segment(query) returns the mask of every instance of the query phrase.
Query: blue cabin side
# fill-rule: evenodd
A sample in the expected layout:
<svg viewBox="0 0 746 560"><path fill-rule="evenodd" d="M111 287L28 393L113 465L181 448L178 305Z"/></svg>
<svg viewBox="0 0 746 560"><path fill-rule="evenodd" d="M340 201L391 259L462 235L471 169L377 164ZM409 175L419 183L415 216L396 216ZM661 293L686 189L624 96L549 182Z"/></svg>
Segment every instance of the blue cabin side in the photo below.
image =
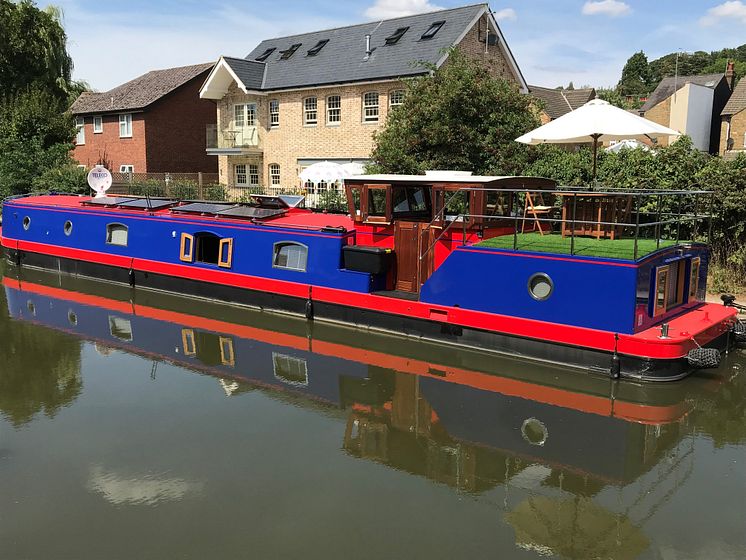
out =
<svg viewBox="0 0 746 560"><path fill-rule="evenodd" d="M128 212L109 212L88 208L51 208L17 204L7 200L3 210L4 237L53 246L154 261L197 269L216 270L263 278L329 287L365 293L378 288L384 279L366 272L353 271L342 268L342 247L354 241L354 232L343 232L308 230L259 224L249 225L227 219L219 221L191 219L187 216L137 214ZM195 254L190 261L183 258L185 234L197 244L201 236L221 240L231 240L229 266L199 261ZM294 263L277 264L276 253L284 244L295 247ZM113 244L109 227L122 226ZM188 278L188 269L183 272Z"/></svg>

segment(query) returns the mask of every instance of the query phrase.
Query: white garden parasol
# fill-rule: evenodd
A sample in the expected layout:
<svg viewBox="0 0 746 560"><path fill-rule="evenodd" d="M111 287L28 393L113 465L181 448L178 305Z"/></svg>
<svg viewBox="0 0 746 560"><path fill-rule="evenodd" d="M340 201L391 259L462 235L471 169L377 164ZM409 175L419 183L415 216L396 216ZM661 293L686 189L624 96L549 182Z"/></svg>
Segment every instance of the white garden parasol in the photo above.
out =
<svg viewBox="0 0 746 560"><path fill-rule="evenodd" d="M341 165L345 173L345 178L348 177L361 175L365 174L365 169L363 164L355 162L350 162Z"/></svg>
<svg viewBox="0 0 746 560"><path fill-rule="evenodd" d="M600 99L593 99L579 108L519 137L516 141L533 145L549 143L568 144L574 143L593 142L594 159L593 176L595 180L598 145L599 141L633 139L639 140L675 136L680 136L680 132L661 125L614 106Z"/></svg>
<svg viewBox="0 0 746 560"><path fill-rule="evenodd" d="M309 182L315 185L322 183L331 184L343 180L346 176L345 171L342 165L333 162L323 161L311 165L304 169L299 175L302 182L307 183Z"/></svg>

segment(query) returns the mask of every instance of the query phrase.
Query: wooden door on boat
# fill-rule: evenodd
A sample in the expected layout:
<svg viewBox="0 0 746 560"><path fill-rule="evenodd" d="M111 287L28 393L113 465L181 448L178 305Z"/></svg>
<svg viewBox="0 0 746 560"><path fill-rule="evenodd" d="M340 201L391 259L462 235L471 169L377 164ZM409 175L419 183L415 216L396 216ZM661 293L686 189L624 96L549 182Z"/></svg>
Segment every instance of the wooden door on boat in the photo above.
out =
<svg viewBox="0 0 746 560"><path fill-rule="evenodd" d="M419 292L420 283L425 281L432 272L432 250L427 253L420 264L419 254L428 250L430 236L426 230L427 224L421 222L395 221L395 232L396 276L395 289L408 292ZM421 265L420 282L419 284L417 275L418 265Z"/></svg>

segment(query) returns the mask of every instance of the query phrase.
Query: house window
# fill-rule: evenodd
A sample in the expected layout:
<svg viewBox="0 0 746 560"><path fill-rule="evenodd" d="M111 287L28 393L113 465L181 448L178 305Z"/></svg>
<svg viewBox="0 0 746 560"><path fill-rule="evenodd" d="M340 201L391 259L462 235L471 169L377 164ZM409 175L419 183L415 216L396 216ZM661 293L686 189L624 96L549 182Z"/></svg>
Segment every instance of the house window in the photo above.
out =
<svg viewBox="0 0 746 560"><path fill-rule="evenodd" d="M406 27L402 27L397 29L392 35L388 36L385 40L385 45L393 45L397 43L403 36L409 28L408 26Z"/></svg>
<svg viewBox="0 0 746 560"><path fill-rule="evenodd" d="M76 145L85 145L85 130L84 126L85 122L84 117L76 117Z"/></svg>
<svg viewBox="0 0 746 560"><path fill-rule="evenodd" d="M339 124L341 121L341 97L338 95L328 96L326 101L327 115L327 124Z"/></svg>
<svg viewBox="0 0 746 560"><path fill-rule="evenodd" d="M119 114L119 136L123 138L126 137L132 137L132 114Z"/></svg>
<svg viewBox="0 0 746 560"><path fill-rule="evenodd" d="M269 103L270 127L273 128L279 127L280 122L279 119L279 100L271 100Z"/></svg>
<svg viewBox="0 0 746 560"><path fill-rule="evenodd" d="M106 226L107 230L106 241L107 244L122 246L127 246L128 242L128 227L125 225L117 223L111 223Z"/></svg>
<svg viewBox="0 0 746 560"><path fill-rule="evenodd" d="M307 56L316 56L321 50L329 41L328 39L324 39L317 42L318 43L307 52Z"/></svg>
<svg viewBox="0 0 746 560"><path fill-rule="evenodd" d="M249 174L248 173L249 184L254 185L259 185L259 168L257 164L249 164L248 168Z"/></svg>
<svg viewBox="0 0 746 560"><path fill-rule="evenodd" d="M262 62L264 61L277 49L275 48L268 48L259 56L254 60Z"/></svg>
<svg viewBox="0 0 746 560"><path fill-rule="evenodd" d="M94 134L102 133L103 131L103 123L102 116L98 115L100 116L94 116L93 119L93 130Z"/></svg>
<svg viewBox="0 0 746 560"><path fill-rule="evenodd" d="M269 167L270 185L280 185L280 164L270 164Z"/></svg>
<svg viewBox="0 0 746 560"><path fill-rule="evenodd" d="M389 103L390 107L394 107L398 106L402 104L404 99L404 90L395 90L390 92L389 97Z"/></svg>
<svg viewBox="0 0 746 560"><path fill-rule="evenodd" d="M247 182L247 168L246 164L238 164L234 166L235 176L235 181L237 185L245 185Z"/></svg>
<svg viewBox="0 0 746 560"><path fill-rule="evenodd" d="M119 169L121 174L122 173L134 173L134 166L130 164L122 164Z"/></svg>
<svg viewBox="0 0 746 560"><path fill-rule="evenodd" d="M274 244L273 257L273 267L305 272L307 265L307 247L301 244L292 242L280 242Z"/></svg>
<svg viewBox="0 0 746 560"><path fill-rule="evenodd" d="M292 57L292 56L298 49L301 45L303 43L295 43L297 44L293 44L287 49L279 52L283 53L280 55L280 60L286 60Z"/></svg>
<svg viewBox="0 0 746 560"><path fill-rule="evenodd" d="M234 128L242 128L246 126L255 126L256 122L256 104L252 103L248 104L239 104L234 106Z"/></svg>
<svg viewBox="0 0 746 560"><path fill-rule="evenodd" d="M363 122L378 122L379 118L379 94L376 92L366 92L363 97Z"/></svg>
<svg viewBox="0 0 746 560"><path fill-rule="evenodd" d="M305 99L304 100L304 116L303 121L304 125L310 125L315 126L317 123L317 97L310 97Z"/></svg>

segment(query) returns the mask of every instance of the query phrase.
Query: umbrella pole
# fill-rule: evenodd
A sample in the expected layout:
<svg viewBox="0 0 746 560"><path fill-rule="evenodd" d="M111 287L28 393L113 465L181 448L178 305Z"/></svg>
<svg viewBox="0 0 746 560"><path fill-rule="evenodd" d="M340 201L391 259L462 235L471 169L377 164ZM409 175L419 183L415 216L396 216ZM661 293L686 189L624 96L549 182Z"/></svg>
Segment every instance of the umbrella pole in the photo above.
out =
<svg viewBox="0 0 746 560"><path fill-rule="evenodd" d="M594 185L596 184L597 174L597 161L598 143L599 135L597 134L592 135L593 139L593 172L592 177Z"/></svg>

